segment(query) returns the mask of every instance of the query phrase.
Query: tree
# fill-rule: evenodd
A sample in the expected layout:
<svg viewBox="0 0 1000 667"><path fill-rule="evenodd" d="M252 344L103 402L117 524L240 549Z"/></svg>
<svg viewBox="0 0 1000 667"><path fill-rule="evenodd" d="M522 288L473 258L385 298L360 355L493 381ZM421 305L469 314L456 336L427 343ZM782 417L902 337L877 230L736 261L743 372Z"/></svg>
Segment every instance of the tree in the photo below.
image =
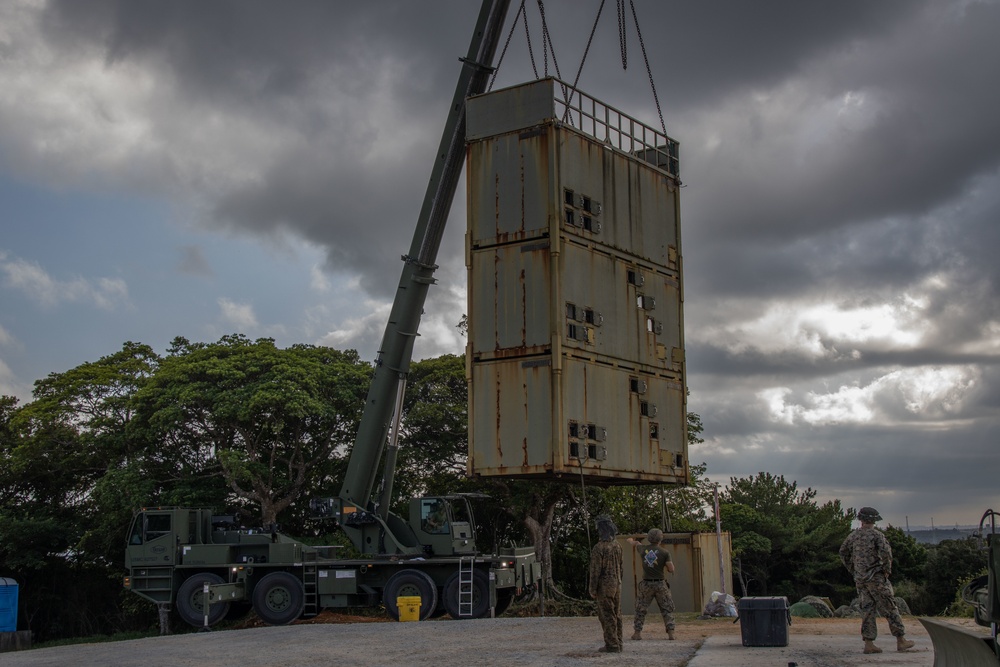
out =
<svg viewBox="0 0 1000 667"><path fill-rule="evenodd" d="M915 582L924 580L924 571L928 557L928 550L913 537L902 530L889 524L883 531L890 545L893 556L893 570L892 575L894 580L907 579Z"/></svg>
<svg viewBox="0 0 1000 667"><path fill-rule="evenodd" d="M230 335L212 344L197 344L176 338L156 375L135 398L142 424L150 438L191 453L194 459L217 462L231 495L230 500L247 514L255 507L263 525L276 523L279 515L306 491L317 490L339 476L336 463L355 434L371 370L354 352L299 344L282 350L270 338L252 341L241 335Z"/></svg>
<svg viewBox="0 0 1000 667"><path fill-rule="evenodd" d="M963 582L985 570L987 566L987 553L979 539L974 536L960 540L943 540L939 544L930 546L927 550L927 558L924 570L926 583L925 587L926 599L924 610L928 613L941 616L947 612Z"/></svg>
<svg viewBox="0 0 1000 667"><path fill-rule="evenodd" d="M61 373L54 373L35 383L32 402L20 407L6 398L2 402L3 422L0 451L0 560L21 585L20 605L38 639L110 631L118 622L122 547L133 500L122 501L140 486L127 484L121 472L140 464L143 446L128 434L133 415L131 399L157 368L158 358L148 346L127 342L120 351Z"/></svg>
<svg viewBox="0 0 1000 667"><path fill-rule="evenodd" d="M816 492L810 488L800 492L796 482L787 482L784 477L762 472L751 478L733 478L720 496L722 525L732 533L738 578L745 595L753 592L762 595L785 595L797 599L806 594L848 596L850 588L846 572L839 560L839 546L850 530L851 516L841 507L839 499L819 506L815 501Z"/></svg>
<svg viewBox="0 0 1000 667"><path fill-rule="evenodd" d="M470 490L465 481L466 463L468 455L467 390L464 356L446 355L413 363L410 368L402 418L399 458L396 479L397 497L402 499L425 494L440 494Z"/></svg>

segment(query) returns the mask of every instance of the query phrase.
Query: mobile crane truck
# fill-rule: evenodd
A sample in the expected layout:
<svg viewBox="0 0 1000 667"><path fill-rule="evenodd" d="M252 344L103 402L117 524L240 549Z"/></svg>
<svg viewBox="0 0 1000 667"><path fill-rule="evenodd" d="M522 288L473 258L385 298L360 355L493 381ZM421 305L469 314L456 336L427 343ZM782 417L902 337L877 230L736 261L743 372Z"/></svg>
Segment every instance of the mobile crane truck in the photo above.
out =
<svg viewBox="0 0 1000 667"><path fill-rule="evenodd" d="M384 605L389 617L400 618L399 597L420 597L420 620L447 612L454 618L477 618L502 613L520 590L536 585L542 571L532 548L508 547L491 556L478 552L472 506L465 495L411 498L407 520L390 512L401 404L417 329L429 286L434 283L435 261L465 156L465 99L484 92L510 0L484 0L448 117L409 253L403 257L404 265L340 495L310 504L316 516L334 519L348 535L360 557L337 558L333 547L308 546L275 530L251 531L234 528L233 522L206 509L146 508L136 514L127 538L125 587L167 609L173 606L182 620L196 627L209 627L226 617L231 607L252 608L265 623L279 625L332 608ZM383 454L382 487L378 499L373 495Z"/></svg>

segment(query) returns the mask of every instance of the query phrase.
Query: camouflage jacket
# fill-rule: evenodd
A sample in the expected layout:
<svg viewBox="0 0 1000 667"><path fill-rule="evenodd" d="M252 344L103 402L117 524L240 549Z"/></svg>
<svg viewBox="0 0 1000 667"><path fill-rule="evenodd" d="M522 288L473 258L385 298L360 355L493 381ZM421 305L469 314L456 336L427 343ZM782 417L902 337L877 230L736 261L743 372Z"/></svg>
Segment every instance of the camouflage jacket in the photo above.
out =
<svg viewBox="0 0 1000 667"><path fill-rule="evenodd" d="M882 575L886 578L890 577L892 566L892 553L888 540L879 529L862 527L853 531L844 541L839 551L841 559L845 566L852 574L856 582L865 582L870 581L878 575Z"/></svg>
<svg viewBox="0 0 1000 667"><path fill-rule="evenodd" d="M589 573L589 594L596 596L604 596L613 594L620 589L623 573L623 557L621 545L616 541L600 541L594 547L591 555Z"/></svg>

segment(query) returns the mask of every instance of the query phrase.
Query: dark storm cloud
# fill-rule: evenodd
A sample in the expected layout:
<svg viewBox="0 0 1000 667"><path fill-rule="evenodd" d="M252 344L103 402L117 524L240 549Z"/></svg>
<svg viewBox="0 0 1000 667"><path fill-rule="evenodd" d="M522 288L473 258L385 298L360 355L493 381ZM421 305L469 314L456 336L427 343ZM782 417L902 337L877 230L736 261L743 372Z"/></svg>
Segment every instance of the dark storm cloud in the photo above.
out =
<svg viewBox="0 0 1000 667"><path fill-rule="evenodd" d="M855 505L879 503L884 515L910 513L916 501L962 513L958 498L996 495L988 471L1000 463L995 433L1000 402L1000 223L1000 88L992 84L1000 54L1000 3L995 1L655 2L635 1L668 134L681 141L687 355L692 410L704 417L707 441L690 455L707 459L714 479L771 470ZM330 275L358 276L360 288L381 302L392 293L414 224L479 3L465 1L340 3L239 1L53 0L42 10L43 35L56 63L98 59L106 71L134 73L151 92L147 105L118 109L97 94L94 115L110 124L138 112L148 129L120 177L147 180L146 190L182 194L205 225L265 240L287 231L324 248ZM607 3L579 84L584 91L652 125L660 125L630 14L627 71L622 70L614 3ZM545 7L563 79L574 80L599 2L549 1ZM440 257L442 284L463 281L463 194L460 187ZM522 26L513 34L497 87L534 78ZM537 2L526 3L538 74L545 69ZM0 140L28 156L32 143L0 129ZM455 296L438 288L429 305L456 310ZM377 339L382 319L358 323L364 338ZM89 174L90 154L83 150L79 169Z"/></svg>
<svg viewBox="0 0 1000 667"><path fill-rule="evenodd" d="M788 78L800 77L821 96L869 90L879 108L869 127L846 134L805 167L770 147L780 129L750 107L716 154L706 158L692 149L689 198L698 213L685 236L701 242L701 231L753 243L768 237L773 255L790 241L874 218L923 212L951 196L1000 154L1000 133L984 131L993 124L995 87L982 86L1000 52L988 29L997 7L972 5L964 11L914 2L786 3L658 3L636 7L667 118L698 112L739 95L778 86ZM425 182L424 159L436 143L451 86L476 13L475 3L438 3L432 7L404 2L357 4L300 2L278 5L266 2L51 2L44 23L51 39L101 43L108 66L131 60L147 61L176 83L178 94L233 116L264 119L295 131L302 144L273 160L258 183L214 194L216 215L227 224L265 232L270 228L291 228L330 248L330 265L362 270L381 254L357 224L362 218L404 233L410 228ZM392 162L365 163L359 142L377 140L377 126L367 137L328 109L330 97L375 104L366 94L384 68L397 72L394 90L379 105L402 105L419 138ZM613 102L649 107L641 55L632 32L631 71L639 85L622 86L615 10L606 6L581 83L606 91ZM573 78L598 4L549 2L546 13L566 78ZM796 279L780 270L803 271L809 264L741 256L725 243L708 243L704 248L706 264L745 269L735 282L748 288ZM511 82L531 77L521 29L514 33L502 73ZM527 4L537 63L541 67L540 23L537 9ZM719 174L713 164L722 161L746 168Z"/></svg>
<svg viewBox="0 0 1000 667"><path fill-rule="evenodd" d="M189 94L219 97L223 100L266 105L309 93L313 81L329 68L350 69L362 74L381 59L393 57L419 65L438 53L435 47L450 44L447 28L415 2L344 3L301 1L278 4L264 0L221 0L209 3L187 0L164 3L153 0L115 0L78 2L71 0L55 0L48 4L44 27L53 40L78 40L102 43L108 64L134 58L154 60L170 70ZM454 1L442 4L461 25L470 24L476 8ZM425 39L433 27L439 40Z"/></svg>
<svg viewBox="0 0 1000 667"><path fill-rule="evenodd" d="M436 7L434 15L417 3L393 2L362 4L298 2L279 5L268 2L53 2L44 23L50 39L101 44L108 67L135 61L147 64L173 83L179 96L215 114L226 114L261 126L262 132L275 125L292 139L258 166L260 178L230 187L206 182L202 189L213 217L206 222L236 231L267 236L277 230L292 230L327 249L329 268L370 274L361 287L384 298L398 276L398 255L407 248L456 79L478 9L469 3L454 2ZM380 120L409 123L411 135L396 149L382 150L383 158L372 160L370 147L381 140ZM372 96L382 86L385 95Z"/></svg>
<svg viewBox="0 0 1000 667"><path fill-rule="evenodd" d="M744 118L722 123L719 147L705 153L689 143L685 232L690 282L712 292L782 293L806 289L842 290L846 297L861 284L868 295L875 285L894 290L934 268L960 268L964 280L987 281L986 293L996 296L996 262L985 261L966 239L995 238L997 225L983 222L982 216L952 210L976 188L995 187L1000 145L994 111L1000 99L997 88L983 85L1000 53L990 30L1000 21L1000 8L994 3L934 4L898 13L890 23L849 34L837 48L831 45L804 55L794 87L803 89L788 95L796 104L803 98L836 100L850 94L871 107L868 112L858 111L857 126L823 125L810 131L830 134L804 153L801 140L791 141L786 132L803 132L803 114L823 111L807 105L787 116L788 126L766 118L774 109L750 105ZM984 214L991 223L1000 216L995 199ZM960 300L967 291L964 285L952 295Z"/></svg>

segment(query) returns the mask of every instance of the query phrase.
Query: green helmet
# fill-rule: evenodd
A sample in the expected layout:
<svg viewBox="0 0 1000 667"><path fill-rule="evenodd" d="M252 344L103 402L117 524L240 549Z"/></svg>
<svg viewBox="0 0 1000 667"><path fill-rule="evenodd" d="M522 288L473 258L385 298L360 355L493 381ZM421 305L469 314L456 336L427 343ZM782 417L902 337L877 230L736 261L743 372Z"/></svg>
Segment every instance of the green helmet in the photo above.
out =
<svg viewBox="0 0 1000 667"><path fill-rule="evenodd" d="M862 507L858 512L857 517L861 521L874 523L883 519L877 510L871 507Z"/></svg>

